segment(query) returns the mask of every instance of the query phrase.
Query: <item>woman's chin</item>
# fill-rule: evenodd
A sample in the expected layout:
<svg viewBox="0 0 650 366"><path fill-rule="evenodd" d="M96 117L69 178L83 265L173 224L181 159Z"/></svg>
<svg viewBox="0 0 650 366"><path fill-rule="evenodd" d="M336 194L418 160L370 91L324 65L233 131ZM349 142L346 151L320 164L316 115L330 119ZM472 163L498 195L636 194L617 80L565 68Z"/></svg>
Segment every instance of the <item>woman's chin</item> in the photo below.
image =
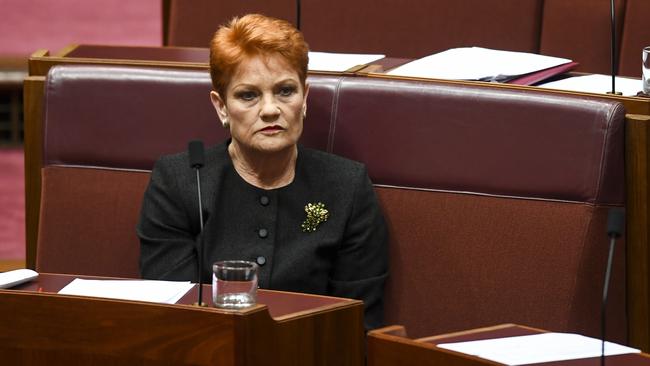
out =
<svg viewBox="0 0 650 366"><path fill-rule="evenodd" d="M280 138L266 138L261 141L259 141L252 146L251 147L255 150L262 152L271 154L273 153L277 153L289 150L296 146L296 141Z"/></svg>

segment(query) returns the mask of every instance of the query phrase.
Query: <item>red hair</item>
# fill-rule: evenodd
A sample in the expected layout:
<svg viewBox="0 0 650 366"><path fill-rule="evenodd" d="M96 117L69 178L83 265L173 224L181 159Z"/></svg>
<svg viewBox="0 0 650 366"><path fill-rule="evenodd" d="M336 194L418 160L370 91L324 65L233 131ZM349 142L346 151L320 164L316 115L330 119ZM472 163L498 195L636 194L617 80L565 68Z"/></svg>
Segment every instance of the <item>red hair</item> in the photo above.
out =
<svg viewBox="0 0 650 366"><path fill-rule="evenodd" d="M290 23L284 20L273 18L258 14L249 14L240 18L236 16L227 24L220 27L212 38L210 46L210 73L214 89L225 99L227 86L238 65L246 58L259 55L279 54L292 66L297 73L304 87L306 81L308 61L308 46L300 32Z"/></svg>

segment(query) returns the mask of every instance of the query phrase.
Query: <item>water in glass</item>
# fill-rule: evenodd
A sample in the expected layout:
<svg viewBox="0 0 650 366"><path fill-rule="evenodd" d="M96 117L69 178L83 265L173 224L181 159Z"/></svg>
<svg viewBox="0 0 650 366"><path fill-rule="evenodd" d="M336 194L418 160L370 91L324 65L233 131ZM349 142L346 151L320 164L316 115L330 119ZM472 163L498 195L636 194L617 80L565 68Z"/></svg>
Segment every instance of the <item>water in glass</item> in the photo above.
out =
<svg viewBox="0 0 650 366"><path fill-rule="evenodd" d="M215 276L213 283L213 299L216 307L230 309L241 309L255 305L256 301L256 295L257 281L227 281L219 279Z"/></svg>

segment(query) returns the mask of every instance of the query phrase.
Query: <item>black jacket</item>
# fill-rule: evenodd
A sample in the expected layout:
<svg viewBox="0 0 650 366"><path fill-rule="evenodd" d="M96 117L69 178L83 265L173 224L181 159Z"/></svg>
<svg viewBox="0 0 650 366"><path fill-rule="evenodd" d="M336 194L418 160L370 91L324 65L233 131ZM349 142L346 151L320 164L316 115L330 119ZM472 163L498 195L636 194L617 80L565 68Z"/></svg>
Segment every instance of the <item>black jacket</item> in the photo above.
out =
<svg viewBox="0 0 650 366"><path fill-rule="evenodd" d="M362 164L319 151L299 147L294 181L285 187L272 190L263 190L248 184L236 172L228 153L227 141L206 151L205 167L201 171L202 200L205 228L200 234L195 171L190 168L187 153L165 156L156 162L144 199L137 232L141 242L140 269L144 279L197 280L197 259L195 247L197 240L203 240L205 247L203 280L210 283L212 263L219 260L236 259L253 261L259 264L259 286L263 288L362 299L366 305L365 322L367 330L382 324L383 287L388 271L387 233L383 217L365 168ZM305 205L323 203L328 213L327 220L319 224L307 224L316 231L305 231L303 227L307 217Z"/></svg>

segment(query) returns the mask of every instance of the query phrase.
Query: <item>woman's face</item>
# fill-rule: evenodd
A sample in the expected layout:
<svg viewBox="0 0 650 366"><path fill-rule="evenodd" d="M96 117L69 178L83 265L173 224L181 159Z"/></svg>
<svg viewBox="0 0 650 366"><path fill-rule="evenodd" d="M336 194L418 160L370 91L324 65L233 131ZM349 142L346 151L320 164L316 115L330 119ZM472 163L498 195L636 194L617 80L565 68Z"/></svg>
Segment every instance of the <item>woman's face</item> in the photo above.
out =
<svg viewBox="0 0 650 366"><path fill-rule="evenodd" d="M302 86L298 74L282 56L278 55L257 56L244 60L236 69L227 88L225 99L216 92L211 92L211 100L222 122L229 122L233 144L240 148L264 152L277 152L295 146L302 132L303 126L303 116L306 111L307 90Z"/></svg>

